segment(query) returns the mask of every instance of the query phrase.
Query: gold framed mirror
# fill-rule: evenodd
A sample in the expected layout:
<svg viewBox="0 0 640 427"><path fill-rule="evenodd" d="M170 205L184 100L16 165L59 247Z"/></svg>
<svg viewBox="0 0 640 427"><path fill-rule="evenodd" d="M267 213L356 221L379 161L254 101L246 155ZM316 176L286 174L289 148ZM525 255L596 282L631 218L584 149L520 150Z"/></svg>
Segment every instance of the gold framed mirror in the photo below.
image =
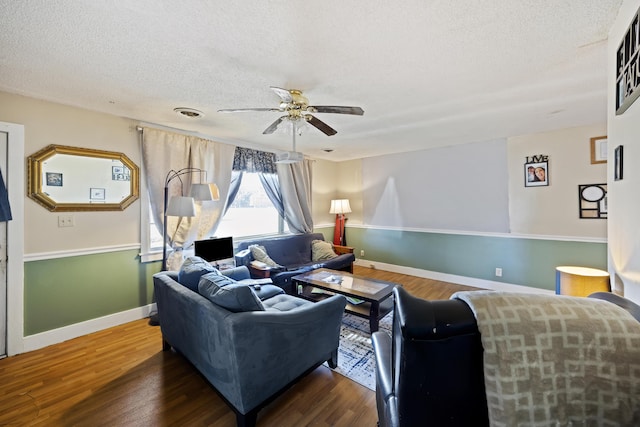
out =
<svg viewBox="0 0 640 427"><path fill-rule="evenodd" d="M139 168L123 153L59 145L49 145L27 158L28 196L49 210L54 212L87 211L110 211L123 210L139 198Z"/></svg>

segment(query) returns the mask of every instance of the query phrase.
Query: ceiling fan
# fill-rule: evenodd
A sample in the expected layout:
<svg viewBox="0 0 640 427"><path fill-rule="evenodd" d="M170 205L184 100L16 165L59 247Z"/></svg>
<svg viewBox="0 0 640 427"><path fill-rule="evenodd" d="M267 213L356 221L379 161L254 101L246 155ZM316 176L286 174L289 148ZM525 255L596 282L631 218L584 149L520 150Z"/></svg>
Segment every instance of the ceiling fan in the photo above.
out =
<svg viewBox="0 0 640 427"><path fill-rule="evenodd" d="M338 114L363 115L364 111L360 107L342 106L315 106L309 105L308 99L302 95L302 91L294 89L285 89L271 86L271 89L280 97L281 101L279 108L254 108L232 109L222 109L217 111L221 113L249 112L254 111L283 112L287 114L280 117L262 132L265 134L272 134L281 123L285 120L289 120L295 123L303 120L329 136L335 135L337 131L310 113L334 113Z"/></svg>

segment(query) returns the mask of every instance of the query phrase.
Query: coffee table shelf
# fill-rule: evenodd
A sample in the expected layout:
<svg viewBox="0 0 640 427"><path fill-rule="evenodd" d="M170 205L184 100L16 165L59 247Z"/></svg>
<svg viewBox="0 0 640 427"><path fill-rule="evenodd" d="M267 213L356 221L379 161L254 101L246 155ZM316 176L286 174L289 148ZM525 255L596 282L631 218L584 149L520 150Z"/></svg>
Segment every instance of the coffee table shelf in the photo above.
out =
<svg viewBox="0 0 640 427"><path fill-rule="evenodd" d="M313 301L317 301L327 298L333 294L339 294L365 301L359 304L352 304L348 302L344 311L359 317L369 319L371 332L378 331L379 320L393 310L393 304L392 291L398 284L363 277L340 271L335 271L327 269L319 269L293 277L294 289L301 289L297 296ZM315 293L311 291L315 288L322 290L324 293Z"/></svg>

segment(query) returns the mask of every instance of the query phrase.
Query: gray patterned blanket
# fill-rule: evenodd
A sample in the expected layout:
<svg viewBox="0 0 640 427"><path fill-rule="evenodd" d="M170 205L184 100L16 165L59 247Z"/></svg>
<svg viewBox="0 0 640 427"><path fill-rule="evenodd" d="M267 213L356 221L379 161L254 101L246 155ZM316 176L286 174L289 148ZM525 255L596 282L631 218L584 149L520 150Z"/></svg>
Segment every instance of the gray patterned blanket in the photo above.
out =
<svg viewBox="0 0 640 427"><path fill-rule="evenodd" d="M640 426L640 324L629 313L609 302L592 299L550 295L479 291L455 293L451 298L461 299L469 305L475 314L484 350L484 372L489 418L492 426Z"/></svg>

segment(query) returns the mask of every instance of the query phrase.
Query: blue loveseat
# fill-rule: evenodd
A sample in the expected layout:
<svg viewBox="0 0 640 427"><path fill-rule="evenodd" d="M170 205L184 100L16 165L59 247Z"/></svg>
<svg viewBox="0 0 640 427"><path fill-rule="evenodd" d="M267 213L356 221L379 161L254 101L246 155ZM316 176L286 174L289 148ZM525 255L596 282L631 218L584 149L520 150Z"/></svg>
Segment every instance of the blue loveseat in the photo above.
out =
<svg viewBox="0 0 640 427"><path fill-rule="evenodd" d="M274 284L284 289L286 293L293 295L294 291L291 277L312 270L320 268L352 272L355 259L353 248L342 246L333 246L337 256L331 259L316 261L312 260L312 241L317 240L324 240L324 236L320 233L306 233L270 238L263 238L247 241L242 241L238 245L235 257L236 265L249 267L254 258L249 248L252 244L263 246L270 257L283 268L272 269L270 276Z"/></svg>
<svg viewBox="0 0 640 427"><path fill-rule="evenodd" d="M327 360L332 368L337 366L337 354L341 321L346 302L343 296L336 295L316 304L284 293L282 289L272 285L250 285L248 268L240 267L223 272L230 277L224 277L209 266L200 279L191 275L188 281L175 271L166 271L155 274L153 278L164 350L174 349L185 357L210 383L235 413L238 426L251 426L256 424L258 411L299 379ZM244 312L228 308L229 297L221 301L222 306L213 302L212 290L239 290L260 306ZM194 291L194 283L198 283L198 288ZM233 292L226 291L226 298Z"/></svg>

